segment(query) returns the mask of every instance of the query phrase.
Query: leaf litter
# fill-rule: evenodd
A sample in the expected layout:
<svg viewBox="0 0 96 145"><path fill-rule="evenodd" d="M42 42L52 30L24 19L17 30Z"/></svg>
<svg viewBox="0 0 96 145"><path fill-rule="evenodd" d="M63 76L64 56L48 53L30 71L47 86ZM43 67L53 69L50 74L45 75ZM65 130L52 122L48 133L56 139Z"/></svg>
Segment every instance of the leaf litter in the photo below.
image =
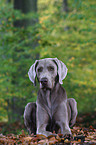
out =
<svg viewBox="0 0 96 145"><path fill-rule="evenodd" d="M93 128L93 126L91 126L88 128L76 126L74 126L73 129L71 129L73 137L70 140L69 137L65 136L64 136L61 134L57 134L57 136L52 135L48 137L45 136L41 134L33 135L35 134L27 135L25 133L23 129L22 132L22 133L18 135L10 134L6 135L6 136L2 134L0 134L0 145L6 144L11 145L35 145L39 144L48 145L46 144L50 145L54 144L58 145L59 144L64 145L65 143L65 145L69 144L78 145L82 144L83 145L95 145L96 143L96 129Z"/></svg>

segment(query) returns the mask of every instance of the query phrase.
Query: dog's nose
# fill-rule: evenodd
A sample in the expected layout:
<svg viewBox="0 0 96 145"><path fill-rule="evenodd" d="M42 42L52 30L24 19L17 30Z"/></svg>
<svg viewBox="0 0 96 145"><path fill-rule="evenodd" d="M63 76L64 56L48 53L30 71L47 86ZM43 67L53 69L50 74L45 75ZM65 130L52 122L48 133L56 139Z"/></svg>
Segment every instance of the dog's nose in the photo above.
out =
<svg viewBox="0 0 96 145"><path fill-rule="evenodd" d="M43 86L46 86L48 81L48 79L46 78L42 78L41 81L40 81Z"/></svg>

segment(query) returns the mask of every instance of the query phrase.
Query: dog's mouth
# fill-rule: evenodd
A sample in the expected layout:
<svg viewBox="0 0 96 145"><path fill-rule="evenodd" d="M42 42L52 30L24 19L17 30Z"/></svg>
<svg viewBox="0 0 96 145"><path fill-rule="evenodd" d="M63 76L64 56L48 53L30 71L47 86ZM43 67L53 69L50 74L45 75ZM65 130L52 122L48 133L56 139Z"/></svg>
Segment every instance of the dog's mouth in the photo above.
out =
<svg viewBox="0 0 96 145"><path fill-rule="evenodd" d="M51 92L52 87L51 89L48 85L46 86L41 86L40 88L44 91L50 90Z"/></svg>
<svg viewBox="0 0 96 145"><path fill-rule="evenodd" d="M41 83L40 81L40 88L45 91L51 89L48 85L48 83Z"/></svg>
<svg viewBox="0 0 96 145"><path fill-rule="evenodd" d="M41 87L44 91L45 90L49 89L48 84L42 84L40 81L40 89Z"/></svg>

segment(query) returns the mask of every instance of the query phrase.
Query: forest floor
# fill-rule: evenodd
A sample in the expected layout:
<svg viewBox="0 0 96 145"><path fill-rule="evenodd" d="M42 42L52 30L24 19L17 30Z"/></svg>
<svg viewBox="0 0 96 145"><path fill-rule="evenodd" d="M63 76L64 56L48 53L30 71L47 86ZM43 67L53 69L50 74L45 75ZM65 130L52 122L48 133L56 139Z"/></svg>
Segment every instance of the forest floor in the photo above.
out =
<svg viewBox="0 0 96 145"><path fill-rule="evenodd" d="M77 117L77 122L73 128L71 129L73 136L73 138L67 137L63 137L62 134L57 134L57 136L52 136L46 137L43 135L33 135L35 134L27 135L29 134L25 131L25 127L24 124L20 123L21 122L16 122L12 124L9 124L9 127L8 124L0 123L0 145L6 144L11 145L19 145L17 144L24 145L28 145L43 144L47 144L49 145L54 144L59 145L57 144L66 145L81 145L79 144L86 145L95 145L96 143L96 112L93 113L90 113L82 114ZM17 130L20 130L20 132L16 133Z"/></svg>

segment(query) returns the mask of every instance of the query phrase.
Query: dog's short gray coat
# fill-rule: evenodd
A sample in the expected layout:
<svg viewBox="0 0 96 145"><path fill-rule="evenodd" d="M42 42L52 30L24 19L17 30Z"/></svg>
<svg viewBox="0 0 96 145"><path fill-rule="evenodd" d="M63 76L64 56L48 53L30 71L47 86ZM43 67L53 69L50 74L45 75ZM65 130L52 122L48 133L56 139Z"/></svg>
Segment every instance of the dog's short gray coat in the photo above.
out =
<svg viewBox="0 0 96 145"><path fill-rule="evenodd" d="M36 75L40 85L40 89L39 89L36 103L28 103L25 108L24 115L24 122L26 126L30 133L33 133L42 134L46 136L48 136L52 134L52 131L55 131L57 134L60 130L63 135L67 134L71 134L71 131L69 125L70 123L70 126L73 126L76 120L77 112L77 104L74 98L67 99L66 91L65 90L61 85L63 83L62 80L66 77L67 73L67 68L65 64L61 61L56 58L45 58L47 59L36 60L34 64L30 67L28 74L31 81L35 84L36 79Z"/></svg>

